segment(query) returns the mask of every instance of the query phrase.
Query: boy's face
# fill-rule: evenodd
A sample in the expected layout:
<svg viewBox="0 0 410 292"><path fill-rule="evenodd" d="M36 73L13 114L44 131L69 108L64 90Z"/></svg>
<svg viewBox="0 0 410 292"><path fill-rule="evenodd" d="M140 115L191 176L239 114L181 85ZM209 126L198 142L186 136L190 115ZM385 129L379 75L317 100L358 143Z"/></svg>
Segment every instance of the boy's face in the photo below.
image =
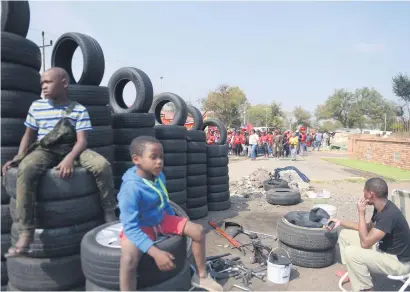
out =
<svg viewBox="0 0 410 292"><path fill-rule="evenodd" d="M144 150L142 156L133 155L132 158L133 163L139 168L140 168L147 173L157 176L160 174L163 168L163 149L161 143L151 143L146 145Z"/></svg>

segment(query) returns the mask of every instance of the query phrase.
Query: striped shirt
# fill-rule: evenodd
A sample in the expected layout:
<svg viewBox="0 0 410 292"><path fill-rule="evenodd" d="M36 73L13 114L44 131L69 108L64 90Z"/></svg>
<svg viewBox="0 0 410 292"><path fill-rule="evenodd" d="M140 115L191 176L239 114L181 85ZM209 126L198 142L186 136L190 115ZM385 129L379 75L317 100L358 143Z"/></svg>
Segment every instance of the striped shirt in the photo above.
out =
<svg viewBox="0 0 410 292"><path fill-rule="evenodd" d="M38 131L37 139L40 140L52 130L60 119L65 116L65 111L69 104L54 106L49 100L45 99L40 99L35 101L34 101L30 107L25 123L24 122L25 126L37 131ZM83 106L77 103L70 115L67 115L72 124L75 128L77 132L82 131L92 130L92 127L89 115L87 109Z"/></svg>

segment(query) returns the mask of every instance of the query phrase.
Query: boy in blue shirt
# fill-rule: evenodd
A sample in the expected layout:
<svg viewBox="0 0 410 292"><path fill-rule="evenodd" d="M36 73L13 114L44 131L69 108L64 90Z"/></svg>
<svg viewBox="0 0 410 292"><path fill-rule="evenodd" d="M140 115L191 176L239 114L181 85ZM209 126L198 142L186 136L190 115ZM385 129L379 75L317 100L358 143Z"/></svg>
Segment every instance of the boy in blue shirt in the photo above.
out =
<svg viewBox="0 0 410 292"><path fill-rule="evenodd" d="M205 234L201 225L193 223L186 218L176 216L168 201L168 194L165 187L165 177L162 172L163 164L163 149L161 144L157 139L147 136L140 136L132 141L130 148L131 159L135 166L127 170L122 178L123 182L118 195L121 222L123 226L123 231L121 235L120 291L135 291L137 287L136 276L138 263L144 252L153 257L160 271L168 271L175 268L173 255L156 247L154 243L157 233L183 235L192 238L192 250L198 270L199 277L195 275L193 281L194 285L210 291L223 291L222 287L212 279L208 277L205 266Z"/></svg>

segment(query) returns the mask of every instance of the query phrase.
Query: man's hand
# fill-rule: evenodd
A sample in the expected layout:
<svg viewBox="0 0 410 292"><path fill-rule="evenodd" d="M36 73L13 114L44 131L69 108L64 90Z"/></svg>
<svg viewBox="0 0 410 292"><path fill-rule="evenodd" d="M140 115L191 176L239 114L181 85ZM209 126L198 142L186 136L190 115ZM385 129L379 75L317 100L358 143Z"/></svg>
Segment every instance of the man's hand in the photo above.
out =
<svg viewBox="0 0 410 292"><path fill-rule="evenodd" d="M334 218L329 218L328 221L328 226L325 227L329 230L333 230L337 228L341 225L341 220ZM334 225L334 226L331 227L329 226L333 221Z"/></svg>
<svg viewBox="0 0 410 292"><path fill-rule="evenodd" d="M73 165L73 161L71 158L67 157L65 157L55 168L56 170L60 170L60 178L71 178L73 174L74 170Z"/></svg>
<svg viewBox="0 0 410 292"><path fill-rule="evenodd" d="M154 259L158 267L161 271L167 271L171 270L175 268L175 265L173 261L175 259L173 255L172 254L161 250L156 253Z"/></svg>
<svg viewBox="0 0 410 292"><path fill-rule="evenodd" d="M5 176L8 169L11 167L12 161L7 161L9 162L6 162L2 168L2 175Z"/></svg>
<svg viewBox="0 0 410 292"><path fill-rule="evenodd" d="M369 200L368 200L363 197L359 199L357 203L357 206L359 213L365 213L366 211L366 207L368 203Z"/></svg>

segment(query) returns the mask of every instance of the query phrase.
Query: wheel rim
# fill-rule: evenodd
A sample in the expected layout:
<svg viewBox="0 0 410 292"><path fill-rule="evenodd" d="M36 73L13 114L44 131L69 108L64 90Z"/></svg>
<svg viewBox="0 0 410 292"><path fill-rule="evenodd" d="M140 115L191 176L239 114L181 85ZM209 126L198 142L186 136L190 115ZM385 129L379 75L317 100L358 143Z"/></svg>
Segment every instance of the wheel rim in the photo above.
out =
<svg viewBox="0 0 410 292"><path fill-rule="evenodd" d="M103 246L111 248L121 248L120 243L120 236L119 238L122 228L122 223L118 223L107 227L103 229L98 232L95 239L96 239L97 243Z"/></svg>

